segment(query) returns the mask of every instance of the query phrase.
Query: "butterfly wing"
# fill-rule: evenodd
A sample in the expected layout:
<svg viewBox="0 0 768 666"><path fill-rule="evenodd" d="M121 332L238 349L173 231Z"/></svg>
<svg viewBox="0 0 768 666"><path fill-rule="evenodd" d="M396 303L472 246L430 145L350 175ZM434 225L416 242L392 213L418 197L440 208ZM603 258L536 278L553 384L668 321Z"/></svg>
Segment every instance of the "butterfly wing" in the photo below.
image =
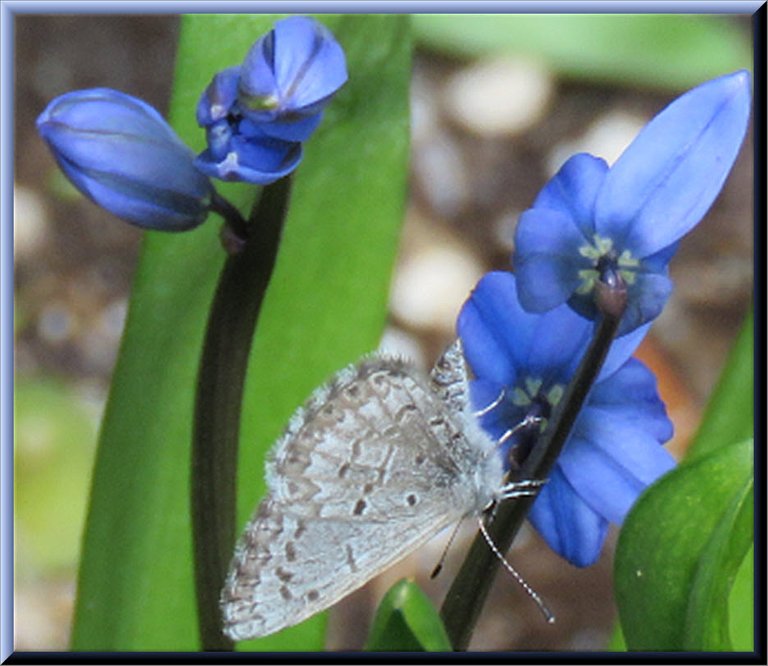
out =
<svg viewBox="0 0 768 666"><path fill-rule="evenodd" d="M294 415L283 437L278 441L267 467L268 493L240 539L221 599L226 633L236 640L267 635L296 623L328 607L416 549L443 528L477 508L472 451L453 415L417 371L400 361L378 357L343 370Z"/></svg>

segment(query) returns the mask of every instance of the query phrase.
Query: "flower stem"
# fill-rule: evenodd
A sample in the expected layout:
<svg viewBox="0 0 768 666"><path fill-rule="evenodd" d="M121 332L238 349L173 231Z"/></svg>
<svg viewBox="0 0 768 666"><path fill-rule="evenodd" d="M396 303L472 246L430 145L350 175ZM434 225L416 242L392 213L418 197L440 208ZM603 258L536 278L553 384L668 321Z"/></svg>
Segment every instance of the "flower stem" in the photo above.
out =
<svg viewBox="0 0 768 666"><path fill-rule="evenodd" d="M221 273L209 316L198 375L192 447L191 476L191 504L195 576L198 611L198 624L203 651L233 650L233 644L221 631L219 596L234 549L236 504L236 478L241 401L248 356L260 309L274 266L289 199L290 179L285 178L265 188L251 215L248 225L256 233L244 234L245 241L240 252L229 256Z"/></svg>
<svg viewBox="0 0 768 666"><path fill-rule="evenodd" d="M221 216L225 221L225 230L222 235L228 234L238 240L240 245L244 245L248 238L250 231L249 225L242 216L237 208L215 190L214 189L211 199L209 209ZM230 252L230 254L235 254L235 252ZM265 188L265 191L270 188Z"/></svg>
<svg viewBox="0 0 768 666"><path fill-rule="evenodd" d="M562 399L555 409L545 430L512 480L532 479L545 480L564 446L593 384L599 373L616 333L626 302L626 291L624 291L624 306L616 306L616 301L621 299L610 286L602 286L603 291L608 290L614 297L609 308L601 308L603 314L596 328L590 344ZM458 651L466 650L500 562L490 549L482 535L478 533L463 564L449 590L441 609L441 616L454 649ZM487 531L500 552L506 552L514 539L536 497L525 497L501 503Z"/></svg>

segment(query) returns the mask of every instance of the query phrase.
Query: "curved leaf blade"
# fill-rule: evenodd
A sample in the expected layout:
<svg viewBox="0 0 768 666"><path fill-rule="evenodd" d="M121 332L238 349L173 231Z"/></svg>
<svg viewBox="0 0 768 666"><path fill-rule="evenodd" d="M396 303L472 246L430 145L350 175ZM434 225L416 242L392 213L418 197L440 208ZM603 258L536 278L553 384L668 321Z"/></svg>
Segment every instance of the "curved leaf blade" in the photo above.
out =
<svg viewBox="0 0 768 666"><path fill-rule="evenodd" d="M383 598L377 610L366 647L367 651L390 651L407 652L436 651L451 652L452 648L444 626L438 612L424 593L413 581L403 579L394 584Z"/></svg>
<svg viewBox="0 0 768 666"><path fill-rule="evenodd" d="M616 593L623 633L629 650L729 650L728 621L724 600L739 566L752 541L752 523L753 449L751 441L723 447L707 455L682 465L665 476L644 494L630 513L620 535L615 564Z"/></svg>
<svg viewBox="0 0 768 666"><path fill-rule="evenodd" d="M729 443L752 437L754 430L754 315L750 311L743 324L737 339L732 348L721 376L713 393L701 424L692 444L686 454L686 460L691 460Z"/></svg>

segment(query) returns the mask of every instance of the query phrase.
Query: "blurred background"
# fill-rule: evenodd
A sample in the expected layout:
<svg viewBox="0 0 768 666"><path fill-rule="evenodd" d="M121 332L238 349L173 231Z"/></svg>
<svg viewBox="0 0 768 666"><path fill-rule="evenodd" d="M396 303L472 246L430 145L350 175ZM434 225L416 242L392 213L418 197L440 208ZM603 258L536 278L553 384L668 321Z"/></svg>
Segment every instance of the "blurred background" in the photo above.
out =
<svg viewBox="0 0 768 666"><path fill-rule="evenodd" d="M412 149L410 193L399 259L392 285L389 324L381 344L429 367L452 336L456 314L476 281L488 270L508 268L515 222L547 180L572 153L586 150L613 162L642 126L681 91L718 75L751 65L751 26L748 16L445 16L415 16L416 47L412 86ZM35 129L34 120L52 97L73 89L106 85L143 98L164 113L168 107L179 21L175 16L15 16L15 168L14 197L15 319L15 644L17 650L66 650L68 643L79 549L99 424L119 343L142 233L108 215L83 198L65 181ZM677 433L670 448L681 457L751 302L753 275L753 170L751 132L723 192L705 219L683 242L670 270L677 289L639 354L655 371ZM600 650L608 645L615 619L610 578L613 537L599 564L580 571L551 553L531 530L524 530L508 556L555 612L558 624L550 628L511 578L500 575L471 646L483 649ZM446 539L438 539L343 602L333 612L327 645L334 649L361 647L378 598L401 576L414 575L439 604L475 530L468 528L452 546L444 572L434 581L427 580Z"/></svg>

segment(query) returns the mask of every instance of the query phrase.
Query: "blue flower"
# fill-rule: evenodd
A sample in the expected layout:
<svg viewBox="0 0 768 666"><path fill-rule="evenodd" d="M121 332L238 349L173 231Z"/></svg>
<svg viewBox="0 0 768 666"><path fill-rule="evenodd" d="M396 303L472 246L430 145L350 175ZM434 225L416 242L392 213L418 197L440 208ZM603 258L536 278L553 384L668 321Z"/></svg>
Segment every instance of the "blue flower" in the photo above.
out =
<svg viewBox="0 0 768 666"><path fill-rule="evenodd" d="M282 140L269 135L264 131L263 126L243 117L238 102L238 86L241 67L233 67L217 73L199 100L196 112L198 124L206 129L207 149L200 154L195 161L197 168L207 175L224 180L233 180L265 185L273 182L291 173L298 165L302 157L302 143Z"/></svg>
<svg viewBox="0 0 768 666"><path fill-rule="evenodd" d="M737 156L747 128L750 106L749 73L741 71L707 82L679 97L649 123L610 169L603 160L584 153L571 157L540 193L532 207L522 215L516 231L513 261L523 307L530 312L544 312L566 302L585 318L594 319L597 314L593 293L596 279L620 275L627 286L628 306L619 328L620 336L658 317L672 289L667 268L679 240L699 222L717 196Z"/></svg>
<svg viewBox="0 0 768 666"><path fill-rule="evenodd" d="M347 73L344 52L329 30L320 23L308 17L294 16L276 22L273 30L258 40L248 52L241 69L239 87L239 104L244 115L261 126L266 133L277 138L294 141L305 141L320 122L323 109L347 79Z"/></svg>
<svg viewBox="0 0 768 666"><path fill-rule="evenodd" d="M654 376L642 363L630 357L649 327L645 326L615 341L561 454L528 517L554 550L577 566L589 566L599 557L609 523L621 524L627 512L643 489L675 465L672 457L661 445L672 436L672 425L657 394ZM487 274L479 283L459 314L458 329L467 361L475 376L471 386L473 406L482 414L482 426L500 443L500 451L509 469L522 464L544 425L534 420L525 428L526 417L548 418L560 399L590 341L595 326L563 304L542 315L525 312L519 302L515 275L499 272Z"/></svg>
<svg viewBox="0 0 768 666"><path fill-rule="evenodd" d="M272 30L253 45L241 66L230 68L217 73L200 98L197 108L197 123L206 129L208 148L198 157L196 164L201 171L211 176L226 180L239 180L262 185L271 183L287 175L297 167L302 157L301 142L307 140L321 121L323 109L347 79L344 53L328 29L313 19L297 16L278 21Z"/></svg>
<svg viewBox="0 0 768 666"><path fill-rule="evenodd" d="M77 189L102 207L124 220L144 228L168 231L186 230L201 224L207 217L213 191L210 181L193 166L194 154L179 138L158 112L146 103L129 95L110 89L98 88L71 92L54 99L37 119L37 130L49 146L58 164Z"/></svg>

